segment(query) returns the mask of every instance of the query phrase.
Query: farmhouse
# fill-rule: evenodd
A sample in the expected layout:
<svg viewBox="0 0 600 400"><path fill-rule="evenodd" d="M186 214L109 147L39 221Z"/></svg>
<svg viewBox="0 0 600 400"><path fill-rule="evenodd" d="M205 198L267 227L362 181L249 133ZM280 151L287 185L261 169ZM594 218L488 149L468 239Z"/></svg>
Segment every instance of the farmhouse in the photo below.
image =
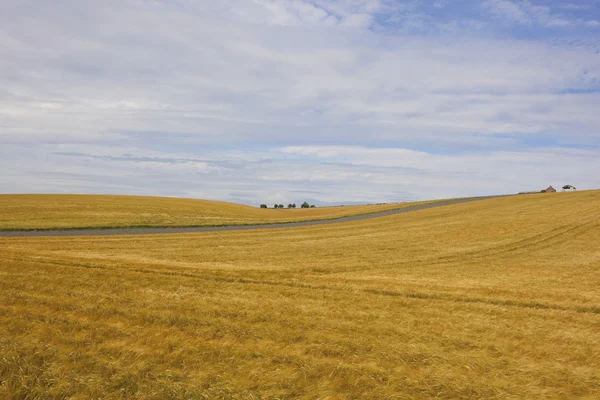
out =
<svg viewBox="0 0 600 400"><path fill-rule="evenodd" d="M556 192L556 188L555 190L552 186L550 186L546 189L541 191L547 193L552 193Z"/></svg>

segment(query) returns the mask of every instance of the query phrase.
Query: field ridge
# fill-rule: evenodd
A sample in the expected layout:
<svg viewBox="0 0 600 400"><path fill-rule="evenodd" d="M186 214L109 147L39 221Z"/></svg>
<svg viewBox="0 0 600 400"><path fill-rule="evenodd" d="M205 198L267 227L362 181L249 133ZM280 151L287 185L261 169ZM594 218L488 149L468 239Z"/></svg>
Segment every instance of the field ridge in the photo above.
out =
<svg viewBox="0 0 600 400"><path fill-rule="evenodd" d="M60 236L103 235L153 234L226 231L266 228L276 228L320 225L326 223L349 222L432 208L504 197L511 195L496 195L465 198L438 200L410 203L400 203L393 208L381 211L368 211L327 218L325 217L320 218L247 224L242 223L213 225L196 225L146 226L142 225L128 226L112 226L71 228L67 227L59 228L37 228L21 229L13 228L0 230L0 236ZM351 209L351 206L344 209Z"/></svg>

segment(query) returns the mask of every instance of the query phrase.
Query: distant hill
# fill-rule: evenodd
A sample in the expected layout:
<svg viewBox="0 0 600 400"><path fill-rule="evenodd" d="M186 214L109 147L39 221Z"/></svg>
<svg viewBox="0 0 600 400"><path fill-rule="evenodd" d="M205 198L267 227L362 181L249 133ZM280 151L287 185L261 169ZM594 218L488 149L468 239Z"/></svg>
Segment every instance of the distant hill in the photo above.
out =
<svg viewBox="0 0 600 400"><path fill-rule="evenodd" d="M404 203L301 209L262 209L245 205L216 201L176 198L135 196L99 195L12 194L0 196L0 230L37 230L86 228L149 227L177 227L239 225L327 219L402 208L415 203Z"/></svg>

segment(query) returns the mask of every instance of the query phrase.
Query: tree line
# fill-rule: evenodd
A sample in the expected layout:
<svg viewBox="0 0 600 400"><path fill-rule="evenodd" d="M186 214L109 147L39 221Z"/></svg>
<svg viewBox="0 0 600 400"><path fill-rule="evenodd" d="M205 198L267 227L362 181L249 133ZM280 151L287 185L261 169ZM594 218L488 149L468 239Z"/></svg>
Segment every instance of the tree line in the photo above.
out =
<svg viewBox="0 0 600 400"><path fill-rule="evenodd" d="M301 204L301 208L313 208L317 207L315 205L311 205L307 202L305 200L305 202ZM275 209L283 209L285 205L281 204L274 204L273 207ZM287 208L290 209L296 208L296 204L295 203L291 203L289 204L288 204ZM269 207L265 204L261 204L259 208L267 208Z"/></svg>

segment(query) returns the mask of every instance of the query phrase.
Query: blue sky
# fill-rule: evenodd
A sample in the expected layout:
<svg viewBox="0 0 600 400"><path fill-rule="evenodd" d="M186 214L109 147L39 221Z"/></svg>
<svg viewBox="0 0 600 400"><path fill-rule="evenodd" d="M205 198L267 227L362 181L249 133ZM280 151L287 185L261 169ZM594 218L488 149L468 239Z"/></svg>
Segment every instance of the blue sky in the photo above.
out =
<svg viewBox="0 0 600 400"><path fill-rule="evenodd" d="M470 1L304 0L200 0L10 1L0 2L0 182L0 193L113 193L194 197L255 204L309 201L320 205L399 201L515 192L573 183L580 189L600 187L600 22L600 0L562 2L501 0Z"/></svg>

